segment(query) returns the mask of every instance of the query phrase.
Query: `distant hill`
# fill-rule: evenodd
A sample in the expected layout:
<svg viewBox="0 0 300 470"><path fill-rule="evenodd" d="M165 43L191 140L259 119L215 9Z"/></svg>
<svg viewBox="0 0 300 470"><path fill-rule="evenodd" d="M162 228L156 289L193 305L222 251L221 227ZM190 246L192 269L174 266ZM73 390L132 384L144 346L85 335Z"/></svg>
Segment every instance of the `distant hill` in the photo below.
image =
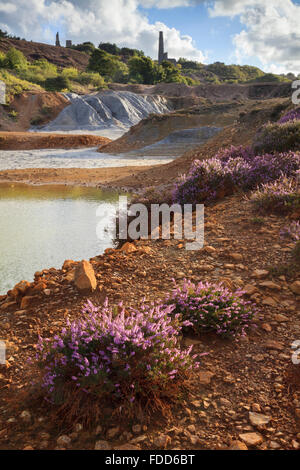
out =
<svg viewBox="0 0 300 470"><path fill-rule="evenodd" d="M21 51L27 59L30 62L41 59L45 59L49 62L61 68L72 67L84 71L88 65L89 59L89 55L83 52L68 48L55 46L23 40L0 38L0 51L6 53L12 48L15 48Z"/></svg>

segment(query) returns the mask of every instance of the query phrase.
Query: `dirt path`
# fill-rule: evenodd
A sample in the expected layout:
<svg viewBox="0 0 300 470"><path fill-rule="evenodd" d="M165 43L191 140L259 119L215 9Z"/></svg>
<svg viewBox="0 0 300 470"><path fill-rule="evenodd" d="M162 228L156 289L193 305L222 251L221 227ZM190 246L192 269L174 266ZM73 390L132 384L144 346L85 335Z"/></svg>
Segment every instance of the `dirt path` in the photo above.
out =
<svg viewBox="0 0 300 470"><path fill-rule="evenodd" d="M253 214L249 205L238 197L232 197L206 210L205 235L206 245L212 247L194 252L186 251L181 241L145 241L136 243L137 251L129 254L117 251L91 259L98 282L97 291L89 298L100 303L107 295L111 303L116 304L122 299L126 304L137 305L144 296L148 301L164 297L171 288L173 277L180 283L185 276L195 281L206 280L223 282L232 289L248 286L248 296L260 306L260 318L257 322L257 328L247 337L237 342L219 339L214 335L204 335L196 339L185 339L186 344L194 343L195 352L209 353L201 358L201 370L194 376L189 395L167 423L156 417L150 422L112 422L110 409L109 419L95 425L93 430L77 428L67 432L71 440L70 449L93 449L97 440L105 440L113 449L222 449L234 446L251 448L266 449L296 449L300 447L300 390L291 387L285 373L292 369L291 354L291 342L300 339L300 298L292 292L291 285L296 279L300 280L299 273L279 277L271 272L277 265L289 262L291 247L289 242L279 237L280 230L287 222L279 216L267 216L259 229L253 221ZM19 303L7 305L11 298L3 298L0 307L0 321L3 328L2 336L9 344L7 367L0 366L0 449L42 448L53 449L57 447L57 438L67 430L49 424L49 409L31 408L20 397L31 381L30 368L26 362L27 357L33 355L38 333L45 337L52 336L62 328L67 318L76 319L86 298L78 293L71 280L70 267L63 270L50 269L36 275L35 292L28 305L21 309ZM261 426L251 422L249 412L262 413L270 418L269 423ZM269 273L265 279L259 279L254 272L258 269L266 269ZM276 287L271 289L260 284L266 280L273 281ZM29 418L19 417L24 410L29 411ZM113 438L109 438L107 432L114 427ZM137 432L132 430L133 424L140 424ZM45 285L50 291L50 295L44 294ZM251 435L256 443L250 444Z"/></svg>

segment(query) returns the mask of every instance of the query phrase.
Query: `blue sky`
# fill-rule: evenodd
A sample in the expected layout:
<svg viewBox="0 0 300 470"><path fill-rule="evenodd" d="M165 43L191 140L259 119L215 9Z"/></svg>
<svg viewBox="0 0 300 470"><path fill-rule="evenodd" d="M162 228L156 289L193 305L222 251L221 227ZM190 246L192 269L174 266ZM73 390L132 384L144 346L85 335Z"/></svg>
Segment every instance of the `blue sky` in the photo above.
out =
<svg viewBox="0 0 300 470"><path fill-rule="evenodd" d="M227 17L223 18L218 17L214 18L210 17L206 5L201 5L186 7L179 7L170 9L144 8L140 7L140 9L149 19L152 24L159 20L164 23L169 27L178 29L184 35L188 35L192 36L197 48L203 51L209 59L209 63L219 61L227 63L232 63L236 60L232 39L235 34L240 33L243 28L238 17L232 18ZM258 65L260 60L254 59L253 64Z"/></svg>
<svg viewBox="0 0 300 470"><path fill-rule="evenodd" d="M75 44L90 40L97 45L101 42L114 42L120 46L127 46L144 50L147 55L157 59L158 39L158 32L163 29L169 57L177 58L182 57L206 63L221 61L228 64L233 63L256 65L268 72L300 74L300 0L108 0L0 0L0 28L29 40L55 44L55 32L59 29L62 45L67 38L72 40Z"/></svg>

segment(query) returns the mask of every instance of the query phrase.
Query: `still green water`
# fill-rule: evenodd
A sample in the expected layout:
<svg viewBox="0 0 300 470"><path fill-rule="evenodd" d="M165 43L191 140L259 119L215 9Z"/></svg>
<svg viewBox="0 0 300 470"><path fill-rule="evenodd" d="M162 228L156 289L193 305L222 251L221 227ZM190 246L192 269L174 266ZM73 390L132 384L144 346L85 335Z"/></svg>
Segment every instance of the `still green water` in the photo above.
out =
<svg viewBox="0 0 300 470"><path fill-rule="evenodd" d="M52 267L60 268L66 258L76 260L87 259L100 254L107 248L113 246L112 239L112 234L109 229L112 225L114 209L118 206L118 193L92 188L57 186L31 186L12 184L0 185L0 294L4 294L22 279L32 281L34 272ZM99 240L95 229L99 223L103 233Z"/></svg>

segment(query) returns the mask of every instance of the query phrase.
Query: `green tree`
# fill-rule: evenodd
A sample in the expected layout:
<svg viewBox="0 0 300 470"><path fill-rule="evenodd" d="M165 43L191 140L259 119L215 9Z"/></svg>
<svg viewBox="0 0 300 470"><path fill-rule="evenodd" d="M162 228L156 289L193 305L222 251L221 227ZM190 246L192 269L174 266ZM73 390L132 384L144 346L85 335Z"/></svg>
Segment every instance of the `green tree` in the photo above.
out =
<svg viewBox="0 0 300 470"><path fill-rule="evenodd" d="M128 80L128 67L115 56L108 53L103 50L95 49L90 58L88 68L91 71L97 72L101 75L108 81L119 81L123 82Z"/></svg>
<svg viewBox="0 0 300 470"><path fill-rule="evenodd" d="M47 91L62 91L66 89L70 89L70 83L67 77L65 77L61 75L58 76L53 78L47 78L45 81L45 87Z"/></svg>
<svg viewBox="0 0 300 470"><path fill-rule="evenodd" d="M113 44L108 42L106 43L100 43L98 47L99 47L99 49L104 51L112 55L119 55L120 53L120 51L119 46L118 48L116 44Z"/></svg>
<svg viewBox="0 0 300 470"><path fill-rule="evenodd" d="M22 52L14 48L12 48L7 52L4 64L6 68L15 70L19 69L26 68L28 64L27 61L26 57L24 56Z"/></svg>
<svg viewBox="0 0 300 470"><path fill-rule="evenodd" d="M146 84L154 84L157 80L157 72L158 72L156 64L152 60L151 58L147 57L132 57L129 61L128 66L129 64L129 74L131 79L137 80L137 78L142 79L141 83Z"/></svg>
<svg viewBox="0 0 300 470"><path fill-rule="evenodd" d="M75 45L72 46L72 49L87 53L88 54L92 54L95 49L95 45L91 42L88 41L81 44Z"/></svg>
<svg viewBox="0 0 300 470"><path fill-rule="evenodd" d="M183 83L188 84L188 83L187 79L183 76L181 74L180 68L172 63L166 60L167 61L163 61L161 65L162 65L164 72L164 77L163 81L167 83Z"/></svg>

